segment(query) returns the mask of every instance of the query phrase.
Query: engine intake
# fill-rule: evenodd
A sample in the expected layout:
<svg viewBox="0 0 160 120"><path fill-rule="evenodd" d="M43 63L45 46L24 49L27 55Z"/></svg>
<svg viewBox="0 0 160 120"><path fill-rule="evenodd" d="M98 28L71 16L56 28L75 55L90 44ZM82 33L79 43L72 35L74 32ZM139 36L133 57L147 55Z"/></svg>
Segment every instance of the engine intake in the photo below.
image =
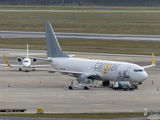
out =
<svg viewBox="0 0 160 120"><path fill-rule="evenodd" d="M81 75L76 78L79 83L84 83L86 79L89 79L94 80L92 76L82 75Z"/></svg>
<svg viewBox="0 0 160 120"><path fill-rule="evenodd" d="M36 63L38 61L36 60L38 59L34 58L31 60Z"/></svg>
<svg viewBox="0 0 160 120"><path fill-rule="evenodd" d="M18 62L22 62L24 60L20 57L18 57L17 60Z"/></svg>

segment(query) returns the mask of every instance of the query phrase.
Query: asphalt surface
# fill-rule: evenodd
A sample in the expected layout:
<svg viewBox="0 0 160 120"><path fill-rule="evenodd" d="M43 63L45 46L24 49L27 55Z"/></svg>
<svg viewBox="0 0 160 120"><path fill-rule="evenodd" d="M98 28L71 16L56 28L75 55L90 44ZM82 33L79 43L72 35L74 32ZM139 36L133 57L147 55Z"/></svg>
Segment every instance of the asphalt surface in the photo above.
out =
<svg viewBox="0 0 160 120"><path fill-rule="evenodd" d="M89 39L106 40L123 40L140 41L160 41L160 35L135 35L119 34L98 34L82 33L55 33L58 38L69 38L73 39L71 38L85 39ZM12 31L0 31L0 37L3 38L45 38L46 36L45 37L45 32L28 32Z"/></svg>
<svg viewBox="0 0 160 120"><path fill-rule="evenodd" d="M119 112L143 112L143 109L146 108L150 111L158 111L159 109L160 93L159 89L160 83L159 79L160 63L159 57L156 57L156 62L157 66L152 68L146 69L147 73L149 74L149 78L141 85L139 85L139 89L132 91L115 91L109 88L103 87L92 88L92 89L87 91L82 89L69 90L65 88L73 79L75 83L76 82L75 78L57 73L51 74L45 71L31 71L29 72L19 71L15 68L4 67L0 67L0 77L1 75L0 84L0 108L7 109L7 108L12 109L27 109L26 113L36 113L37 108L43 108L45 113L88 113ZM149 65L151 62L151 56L136 56L128 55L130 56L121 55L117 56L110 54L106 55L90 54L92 55L86 54L76 54L75 57L82 58L101 59L106 60L111 60L131 62L138 64L142 66ZM0 51L0 55L5 54L8 58L11 64L18 64L16 60L16 56L9 54L10 53L25 53L22 51L12 51L10 48L10 51ZM123 118L119 120L141 120L145 118L127 118L125 119ZM5 63L2 56L0 56L0 64ZM45 64L45 61L39 61L34 64ZM101 84L101 81L97 81L98 84ZM45 55L42 55L38 57L45 57ZM2 119L6 119L1 117L0 117ZM17 120L20 118L15 118Z"/></svg>

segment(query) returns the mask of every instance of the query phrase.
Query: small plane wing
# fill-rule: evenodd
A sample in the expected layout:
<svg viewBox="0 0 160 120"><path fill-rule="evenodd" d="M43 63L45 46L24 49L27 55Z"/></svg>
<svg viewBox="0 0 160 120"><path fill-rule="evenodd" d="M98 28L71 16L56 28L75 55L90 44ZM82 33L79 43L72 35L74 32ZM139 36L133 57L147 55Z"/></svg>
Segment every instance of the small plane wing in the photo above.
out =
<svg viewBox="0 0 160 120"><path fill-rule="evenodd" d="M31 68L42 67L50 67L52 65L30 65Z"/></svg>
<svg viewBox="0 0 160 120"><path fill-rule="evenodd" d="M5 55L3 55L3 56L5 60L6 64L0 64L0 66L9 67L22 68L23 68L23 65L11 65Z"/></svg>
<svg viewBox="0 0 160 120"><path fill-rule="evenodd" d="M156 66L154 55L154 53L152 53L152 61L151 65L146 66L142 66L142 68L147 68L151 67Z"/></svg>
<svg viewBox="0 0 160 120"><path fill-rule="evenodd" d="M52 62L52 58L48 57L49 58L45 58L33 57L30 56L30 58L33 58L31 59L35 58L39 60L45 61ZM69 57L74 57L75 55L76 54L73 54L69 55Z"/></svg>
<svg viewBox="0 0 160 120"><path fill-rule="evenodd" d="M22 65L11 65L6 56L4 54L3 56L5 60L6 64L0 64L0 66L5 66L6 68L6 66L10 67L19 68L24 68L24 66ZM41 67L48 67L52 65L31 65L30 68Z"/></svg>

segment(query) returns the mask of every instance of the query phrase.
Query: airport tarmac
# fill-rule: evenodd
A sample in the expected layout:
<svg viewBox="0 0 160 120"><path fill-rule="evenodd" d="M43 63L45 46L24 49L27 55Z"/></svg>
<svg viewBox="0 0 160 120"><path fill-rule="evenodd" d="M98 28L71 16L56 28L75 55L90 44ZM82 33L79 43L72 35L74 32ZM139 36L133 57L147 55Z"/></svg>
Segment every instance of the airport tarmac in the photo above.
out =
<svg viewBox="0 0 160 120"><path fill-rule="evenodd" d="M36 113L37 108L43 108L45 113L94 113L99 112L97 113L106 112L143 112L144 108L146 108L150 111L156 111L160 110L159 104L160 98L160 89L159 91L160 83L159 79L160 75L160 61L159 57L156 57L156 65L158 66L146 69L147 73L148 73L149 77L146 81L144 81L142 85L139 85L139 89L132 91L116 91L106 87L101 87L93 88L90 90L77 89L75 90L68 90L65 86L69 84L71 80L75 80L75 78L57 73L52 74L45 71L37 71L39 70L29 72L19 71L15 68L4 67L0 67L0 109L27 109L26 113ZM112 55L108 56L90 55L77 55L74 57L97 59L112 60L121 61L132 62L143 66L151 64L151 56L147 57L123 56L116 56ZM19 51L0 51L0 64L5 63L2 55L5 54L8 58L11 64L18 64L16 60L18 58L8 53L19 53ZM45 62L38 61L36 64L45 64ZM102 83L98 81L99 84ZM39 56L43 57L44 55Z"/></svg>

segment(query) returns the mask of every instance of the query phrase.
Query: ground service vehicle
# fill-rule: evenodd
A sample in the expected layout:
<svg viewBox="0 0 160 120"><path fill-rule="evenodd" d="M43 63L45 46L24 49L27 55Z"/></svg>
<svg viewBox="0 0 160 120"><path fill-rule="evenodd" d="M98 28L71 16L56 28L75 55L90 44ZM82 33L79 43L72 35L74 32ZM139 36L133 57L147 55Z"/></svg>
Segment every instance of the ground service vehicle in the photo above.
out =
<svg viewBox="0 0 160 120"><path fill-rule="evenodd" d="M129 91L127 90L133 91L134 90L136 85L134 84L130 84L130 82L128 81L117 81L119 82L114 82L112 83L112 87L114 90L118 90L121 89L125 91Z"/></svg>
<svg viewBox="0 0 160 120"><path fill-rule="evenodd" d="M73 89L81 89L88 90L90 87L94 87L95 86L91 79L86 79L84 83L83 82L75 84L74 84L72 79L70 86L69 84L68 89L72 90Z"/></svg>

